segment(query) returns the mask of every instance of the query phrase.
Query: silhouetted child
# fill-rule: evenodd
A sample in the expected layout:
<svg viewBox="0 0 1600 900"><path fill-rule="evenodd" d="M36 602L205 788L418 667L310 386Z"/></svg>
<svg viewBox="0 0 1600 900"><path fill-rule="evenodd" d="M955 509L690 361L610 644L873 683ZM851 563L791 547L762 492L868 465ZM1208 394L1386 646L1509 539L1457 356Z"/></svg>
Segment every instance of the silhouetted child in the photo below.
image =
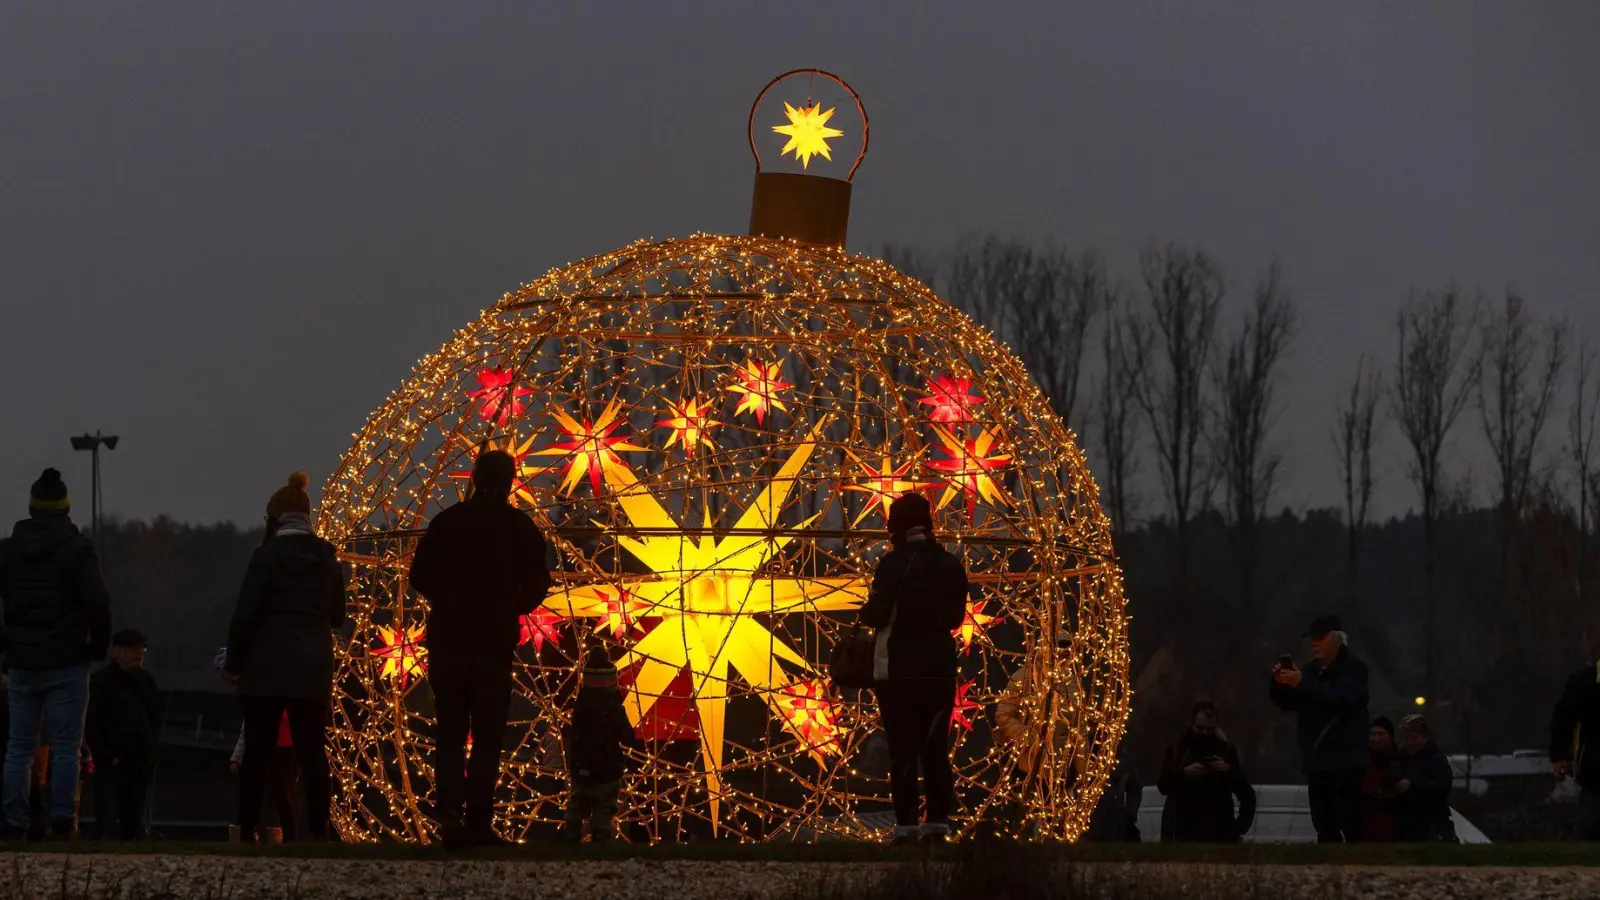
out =
<svg viewBox="0 0 1600 900"><path fill-rule="evenodd" d="M562 838L574 842L581 841L586 820L591 841L598 843L611 840L615 833L614 822L621 779L624 772L624 746L640 746L635 732L626 715L617 683L617 671L603 650L592 652L582 673L571 721L568 760L570 788Z"/></svg>

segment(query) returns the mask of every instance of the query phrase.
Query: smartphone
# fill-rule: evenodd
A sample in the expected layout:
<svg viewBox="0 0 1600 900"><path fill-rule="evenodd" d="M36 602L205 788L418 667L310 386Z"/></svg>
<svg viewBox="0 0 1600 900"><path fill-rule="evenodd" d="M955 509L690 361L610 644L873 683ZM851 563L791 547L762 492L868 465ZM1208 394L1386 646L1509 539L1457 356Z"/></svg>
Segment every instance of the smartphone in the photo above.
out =
<svg viewBox="0 0 1600 900"><path fill-rule="evenodd" d="M1296 668L1294 660L1291 655L1286 654L1279 657L1278 664L1279 667L1285 669L1292 669Z"/></svg>

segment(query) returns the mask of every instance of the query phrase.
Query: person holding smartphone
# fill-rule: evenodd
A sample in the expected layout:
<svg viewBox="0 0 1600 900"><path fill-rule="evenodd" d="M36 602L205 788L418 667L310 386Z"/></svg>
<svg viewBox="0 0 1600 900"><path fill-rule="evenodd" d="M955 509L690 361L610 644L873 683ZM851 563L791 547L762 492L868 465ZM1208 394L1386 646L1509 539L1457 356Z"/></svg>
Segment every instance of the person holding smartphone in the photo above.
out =
<svg viewBox="0 0 1600 900"><path fill-rule="evenodd" d="M1252 826L1256 804L1255 792L1242 770L1236 749L1224 739L1217 727L1217 709L1210 701L1202 701L1193 706L1189 727L1178 741L1166 751L1158 784L1159 791L1167 798L1163 810L1161 839L1166 842L1237 843Z"/></svg>
<svg viewBox="0 0 1600 900"><path fill-rule="evenodd" d="M1317 617L1304 634L1312 658L1304 668L1294 664L1293 658L1283 657L1273 669L1269 697L1280 709L1297 714L1297 736L1307 780L1310 811L1318 842L1356 842L1364 839L1362 789L1368 763L1369 699L1368 666L1352 654L1340 619L1332 614Z"/></svg>

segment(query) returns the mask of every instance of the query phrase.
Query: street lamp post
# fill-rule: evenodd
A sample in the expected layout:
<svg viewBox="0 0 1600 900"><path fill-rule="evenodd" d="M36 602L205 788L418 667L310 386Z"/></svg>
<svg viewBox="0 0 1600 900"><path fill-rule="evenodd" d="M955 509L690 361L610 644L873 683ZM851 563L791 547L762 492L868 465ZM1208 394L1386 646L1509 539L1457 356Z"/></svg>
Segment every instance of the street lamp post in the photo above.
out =
<svg viewBox="0 0 1600 900"><path fill-rule="evenodd" d="M99 452L102 445L108 450L114 450L119 440L118 436L105 436L98 431L92 435L88 434L72 437L71 442L74 450L91 452L92 458L91 509L91 535L97 549L99 549L98 534L100 499L100 475Z"/></svg>

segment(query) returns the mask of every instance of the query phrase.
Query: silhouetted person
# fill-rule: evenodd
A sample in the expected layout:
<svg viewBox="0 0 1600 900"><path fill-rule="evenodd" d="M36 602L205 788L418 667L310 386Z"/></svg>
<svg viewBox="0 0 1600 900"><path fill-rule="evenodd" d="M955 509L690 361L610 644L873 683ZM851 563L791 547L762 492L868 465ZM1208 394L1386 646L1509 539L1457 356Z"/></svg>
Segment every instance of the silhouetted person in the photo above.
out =
<svg viewBox="0 0 1600 900"><path fill-rule="evenodd" d="M1362 785L1363 819L1363 840L1369 842L1391 842L1395 840L1395 799L1390 790L1390 775L1398 749L1393 723L1388 718L1380 716L1372 720L1369 730L1368 766Z"/></svg>
<svg viewBox="0 0 1600 900"><path fill-rule="evenodd" d="M1158 783L1159 790L1167 798L1163 813L1162 841L1214 843L1236 843L1251 828L1256 808L1255 792L1242 770L1236 749L1218 733L1216 706L1202 701L1193 708L1189 727L1175 744L1167 749ZM1236 798L1239 803L1236 815L1234 802Z"/></svg>
<svg viewBox="0 0 1600 900"><path fill-rule="evenodd" d="M297 471L267 502L267 535L251 559L229 631L224 671L236 683L244 718L246 744L239 777L238 822L242 842L257 842L263 796L281 719L287 712L305 794L309 836L316 841L330 838L331 777L325 750L334 665L332 632L346 621L345 576L333 545L313 534L306 473Z"/></svg>
<svg viewBox="0 0 1600 900"><path fill-rule="evenodd" d="M1453 773L1447 757L1431 739L1428 723L1422 715L1410 715L1403 720L1400 733L1401 745L1390 773L1386 788L1395 799L1396 839L1407 842L1453 842L1457 840L1448 799L1453 783Z"/></svg>
<svg viewBox="0 0 1600 900"><path fill-rule="evenodd" d="M410 583L430 603L425 638L428 655L428 680L434 691L437 717L435 763L436 813L447 848L504 843L493 831L493 804L512 687L512 663L520 635L520 618L540 605L550 586L543 539L531 518L508 503L515 474L515 461L501 450L480 453L472 473L473 496L435 515L417 546L410 570ZM464 747L469 732L474 740L469 764Z"/></svg>
<svg viewBox="0 0 1600 900"><path fill-rule="evenodd" d="M875 690L889 746L891 790L896 819L893 837L895 844L923 838L939 841L949 837L954 778L949 757L949 733L956 689L957 647L952 633L964 620L969 586L962 562L932 539L933 524L929 502L919 494L904 494L891 503L887 526L893 546L876 567L867 601L860 613L861 624L877 629L874 665ZM925 821L918 825L919 763L925 800Z"/></svg>
<svg viewBox="0 0 1600 900"><path fill-rule="evenodd" d="M285 841L298 840L298 807L295 796L298 779L298 767L287 711L280 721L268 771L268 788L278 823L278 837ZM230 772L239 775L247 742L245 728L242 724L234 752L230 756Z"/></svg>
<svg viewBox="0 0 1600 900"><path fill-rule="evenodd" d="M1585 840L1600 840L1600 752L1594 749L1600 746L1600 625L1590 625L1584 634L1590 663L1569 676L1554 709L1551 725L1550 756L1554 773L1559 777L1572 776L1580 788L1579 804L1581 819L1581 834Z"/></svg>
<svg viewBox="0 0 1600 900"><path fill-rule="evenodd" d="M1298 713L1297 735L1307 776L1310 811L1319 842L1353 842L1362 840L1362 786L1368 760L1368 668L1348 650L1346 635L1337 616L1327 615L1316 618L1306 633L1313 662L1303 669L1293 664L1275 666L1269 696L1281 709Z"/></svg>
<svg viewBox="0 0 1600 900"><path fill-rule="evenodd" d="M633 726L628 720L617 681L616 669L603 650L592 651L583 671L570 722L570 751L567 756L569 775L569 794L562 837L575 843L582 840L586 823L591 842L604 843L615 837L614 822L625 761L623 748L640 744Z"/></svg>
<svg viewBox="0 0 1600 900"><path fill-rule="evenodd" d="M11 537L0 541L0 599L3 603L8 684L9 734L5 758L4 793L5 838L16 841L26 837L30 822L29 786L42 726L54 759L65 762L50 769L50 829L57 838L74 834L79 776L78 758L86 712L90 663L104 658L111 633L109 599L95 547L70 521L70 497L57 469L46 469L30 490L28 519L16 523Z"/></svg>
<svg viewBox="0 0 1600 900"><path fill-rule="evenodd" d="M100 838L130 841L147 837L148 797L159 745L161 711L155 678L142 666L147 642L143 633L127 628L112 635L112 662L91 676L86 738L94 765L96 830Z"/></svg>

